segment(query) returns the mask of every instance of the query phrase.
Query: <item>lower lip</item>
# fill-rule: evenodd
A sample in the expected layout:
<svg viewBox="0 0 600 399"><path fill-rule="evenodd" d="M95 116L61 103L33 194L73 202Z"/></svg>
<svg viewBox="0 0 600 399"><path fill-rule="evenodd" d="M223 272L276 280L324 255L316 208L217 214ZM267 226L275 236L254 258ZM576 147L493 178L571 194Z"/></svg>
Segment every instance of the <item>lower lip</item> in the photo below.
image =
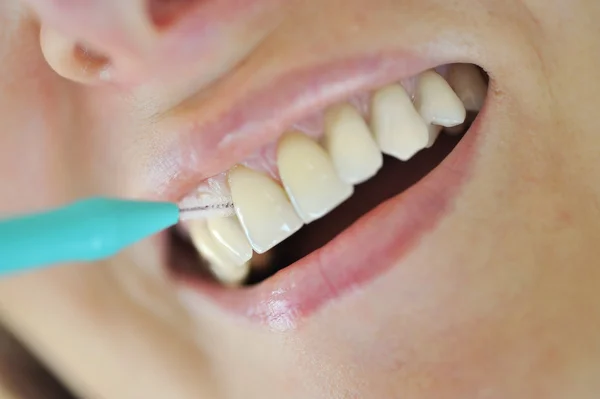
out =
<svg viewBox="0 0 600 399"><path fill-rule="evenodd" d="M449 213L449 206L457 196L468 179L481 127L481 120L485 118L486 105L467 133L445 160L416 184L407 190L382 204L362 217L328 244L255 286L241 289L230 289L199 279L181 278L179 282L185 290L207 298L226 311L255 323L262 324L273 330L282 331L299 328L302 321L331 301L339 298L349 291L368 283L399 263L410 251L424 234L434 229L442 218Z"/></svg>

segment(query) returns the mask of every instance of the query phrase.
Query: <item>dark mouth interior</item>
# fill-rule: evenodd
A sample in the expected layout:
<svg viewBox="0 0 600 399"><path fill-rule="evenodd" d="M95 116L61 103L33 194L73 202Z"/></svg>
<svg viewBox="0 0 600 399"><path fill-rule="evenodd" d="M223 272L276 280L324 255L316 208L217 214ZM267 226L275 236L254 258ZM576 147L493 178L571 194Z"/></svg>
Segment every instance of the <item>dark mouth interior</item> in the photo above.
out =
<svg viewBox="0 0 600 399"><path fill-rule="evenodd" d="M405 163L388 156L384 156L384 166L375 176L363 184L356 186L352 197L324 217L305 226L299 231L263 255L254 255L250 274L246 281L247 286L258 284L276 273L324 246L361 217L380 204L410 188L440 164L451 152L464 135L452 136L442 133L431 148L422 151ZM212 280L218 284L210 272L205 260L200 257L193 246L184 235L173 229L170 234L169 257L168 262L173 272L188 278L199 278ZM465 133L477 115L473 113L468 113L466 122L463 126Z"/></svg>

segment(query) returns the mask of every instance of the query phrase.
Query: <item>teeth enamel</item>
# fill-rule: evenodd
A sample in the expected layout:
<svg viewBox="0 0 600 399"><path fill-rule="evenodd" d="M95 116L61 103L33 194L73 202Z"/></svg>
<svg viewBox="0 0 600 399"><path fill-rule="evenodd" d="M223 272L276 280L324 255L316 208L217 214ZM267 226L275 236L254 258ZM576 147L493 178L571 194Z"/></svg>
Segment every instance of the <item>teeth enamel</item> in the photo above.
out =
<svg viewBox="0 0 600 399"><path fill-rule="evenodd" d="M230 171L228 178L236 213L250 243L253 249L258 253L264 253L299 230L303 225L302 221L295 212L284 191L276 182L267 176L242 166L237 166Z"/></svg>
<svg viewBox="0 0 600 399"><path fill-rule="evenodd" d="M446 80L435 71L429 70L421 74L418 79L415 97L415 107L428 125L430 124L448 127L456 126L461 124L465 121L466 115L466 111L461 100L452 89Z"/></svg>
<svg viewBox="0 0 600 399"><path fill-rule="evenodd" d="M467 111L479 112L483 106L487 92L487 86L482 75L476 66L471 64L455 64L450 67L448 77L448 82L463 104Z"/></svg>
<svg viewBox="0 0 600 399"><path fill-rule="evenodd" d="M374 95L372 101L371 127L382 152L404 161L408 160L418 152L426 147L429 141L429 135L427 127L420 115L415 109L409 96L405 89L400 85L395 84L378 90Z"/></svg>
<svg viewBox="0 0 600 399"><path fill-rule="evenodd" d="M190 238L199 254L208 262L210 270L215 277L222 283L228 285L238 285L242 284L248 275L250 270L250 264L247 262L239 262L231 258L231 251L213 238L204 220L194 220L187 223Z"/></svg>
<svg viewBox="0 0 600 399"><path fill-rule="evenodd" d="M349 184L359 184L374 176L383 165L383 156L373 138L370 131L363 118L352 105L344 104L327 111L325 121L325 136L324 143L339 176L343 181Z"/></svg>
<svg viewBox="0 0 600 399"><path fill-rule="evenodd" d="M353 192L353 186L342 181L338 175L331 159L327 153L320 145L301 133L293 132L283 136L278 145L277 161L282 183L299 216L307 223L322 217L351 196Z"/></svg>
<svg viewBox="0 0 600 399"><path fill-rule="evenodd" d="M242 264L249 261L252 257L252 248L248 240L245 235L243 230L236 216L231 217L208 219L207 226L209 231L213 238L223 246L229 250L230 257L238 264Z"/></svg>

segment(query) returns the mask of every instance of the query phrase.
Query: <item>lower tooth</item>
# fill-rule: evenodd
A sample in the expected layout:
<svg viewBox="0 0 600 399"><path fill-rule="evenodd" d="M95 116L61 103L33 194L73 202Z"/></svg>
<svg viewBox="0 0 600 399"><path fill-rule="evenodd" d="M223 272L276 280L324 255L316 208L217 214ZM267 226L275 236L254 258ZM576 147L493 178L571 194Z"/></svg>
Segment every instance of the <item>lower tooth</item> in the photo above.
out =
<svg viewBox="0 0 600 399"><path fill-rule="evenodd" d="M194 220L187 222L189 235L194 245L198 252L208 263L211 272L217 280L226 285L239 285L243 283L247 277L250 271L250 266L249 262L239 262L239 259L235 260L231 257L229 249L214 239L204 221Z"/></svg>
<svg viewBox="0 0 600 399"><path fill-rule="evenodd" d="M299 216L307 223L315 220L328 213L347 199L353 194L353 186L342 181L338 175L328 154L320 145L302 133L293 132L283 136L278 145L277 162L282 182Z"/></svg>
<svg viewBox="0 0 600 399"><path fill-rule="evenodd" d="M207 227L213 238L223 246L229 250L229 254L236 263L241 264L249 261L252 257L252 249L250 244L244 233L242 228L239 223L237 217L233 216L232 217L208 219L207 223Z"/></svg>
<svg viewBox="0 0 600 399"><path fill-rule="evenodd" d="M378 90L374 95L372 101L371 127L382 152L403 161L407 161L428 145L430 136L426 125L414 106L410 97L406 91L401 85L395 84Z"/></svg>

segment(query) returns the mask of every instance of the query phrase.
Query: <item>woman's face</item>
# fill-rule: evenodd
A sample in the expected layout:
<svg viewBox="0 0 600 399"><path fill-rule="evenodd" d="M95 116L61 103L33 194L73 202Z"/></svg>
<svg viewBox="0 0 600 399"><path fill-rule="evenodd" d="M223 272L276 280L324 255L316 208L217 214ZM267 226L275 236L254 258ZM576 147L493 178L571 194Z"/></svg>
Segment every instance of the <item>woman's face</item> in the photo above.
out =
<svg viewBox="0 0 600 399"><path fill-rule="evenodd" d="M143 242L109 260L95 264L73 264L9 278L0 282L0 318L74 391L88 398L492 398L593 398L600 390L600 301L598 257L600 234L600 138L595 117L600 106L600 8L596 1L500 0L353 0L123 1L0 0L0 163L2 215L45 209L91 195L178 201L201 187L232 192L238 218L208 223L195 221ZM490 77L484 108L449 157L424 179L404 192L459 140L443 132L432 149L423 149L443 125L461 123L465 110L444 80L426 70L435 68L460 95L460 81L472 86L459 97L474 112L484 83L476 68L453 81L453 63L475 64ZM207 276L206 270L239 284L250 245L260 253L350 196L353 184L374 174L380 161L362 118L388 157L376 180L356 189L347 206L321 220L318 229L297 233L264 256L254 255L251 267L257 283L236 289ZM322 248L316 249L347 225L349 213L366 214ZM303 133L319 139L326 130L327 157ZM235 165L241 163L281 179L287 194L269 177ZM185 257L183 248L199 248L206 262ZM223 254L224 243L232 245L226 262L210 256ZM272 265L288 266L273 276ZM358 109L338 107L349 100Z"/></svg>

